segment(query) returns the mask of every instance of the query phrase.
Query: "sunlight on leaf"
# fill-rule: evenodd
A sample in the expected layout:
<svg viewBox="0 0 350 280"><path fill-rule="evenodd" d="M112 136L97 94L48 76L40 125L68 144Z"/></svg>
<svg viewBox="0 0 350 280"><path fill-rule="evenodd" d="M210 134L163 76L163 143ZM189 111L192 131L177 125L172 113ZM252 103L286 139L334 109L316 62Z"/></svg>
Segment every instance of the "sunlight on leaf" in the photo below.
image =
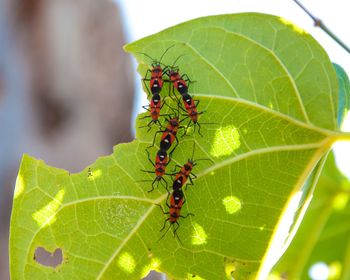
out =
<svg viewBox="0 0 350 280"><path fill-rule="evenodd" d="M37 211L32 215L33 219L37 222L40 227L44 227L48 226L56 221L56 217L54 215L57 210L61 205L65 194L65 190L61 189L63 190L58 191L58 192L53 200L49 202L46 206Z"/></svg>
<svg viewBox="0 0 350 280"><path fill-rule="evenodd" d="M342 211L347 206L349 199L349 193L338 193L335 197L333 201L333 208L338 211Z"/></svg>
<svg viewBox="0 0 350 280"><path fill-rule="evenodd" d="M241 209L242 206L240 201L237 197L233 196L228 196L223 199L223 205L225 206L226 210L229 214L233 214L237 212Z"/></svg>
<svg viewBox="0 0 350 280"><path fill-rule="evenodd" d="M21 174L19 174L16 181L16 185L14 195L14 199L15 199L20 196L23 193L24 187L25 189L23 175Z"/></svg>
<svg viewBox="0 0 350 280"><path fill-rule="evenodd" d="M102 176L102 171L101 169L93 170L90 168L89 167L88 173L88 177L90 180L94 180L97 179Z"/></svg>
<svg viewBox="0 0 350 280"><path fill-rule="evenodd" d="M160 259L156 258L152 258L150 264L147 265L143 268L141 273L141 277L146 277L152 269L153 270L157 271L158 270L161 263Z"/></svg>
<svg viewBox="0 0 350 280"><path fill-rule="evenodd" d="M284 24L291 27L292 29L302 35L308 35L308 32L306 31L302 28L296 25L290 21L281 17L279 17L279 20Z"/></svg>
<svg viewBox="0 0 350 280"><path fill-rule="evenodd" d="M342 268L342 264L341 263L337 261L338 262L332 262L329 266L329 279L339 279L341 275Z"/></svg>
<svg viewBox="0 0 350 280"><path fill-rule="evenodd" d="M194 227L192 237L192 243L193 245L197 245L206 244L207 242L207 237L208 237L203 227L196 223L194 223L193 226Z"/></svg>
<svg viewBox="0 0 350 280"><path fill-rule="evenodd" d="M222 127L221 127L216 130L211 151L211 155L217 158L223 156L227 156L231 154L237 149L241 146L240 140L240 136L238 130L235 126L231 125L228 126Z"/></svg>
<svg viewBox="0 0 350 280"><path fill-rule="evenodd" d="M123 252L119 257L118 261L118 265L121 269L130 274L134 272L135 268L136 265L135 260L131 254L127 252Z"/></svg>

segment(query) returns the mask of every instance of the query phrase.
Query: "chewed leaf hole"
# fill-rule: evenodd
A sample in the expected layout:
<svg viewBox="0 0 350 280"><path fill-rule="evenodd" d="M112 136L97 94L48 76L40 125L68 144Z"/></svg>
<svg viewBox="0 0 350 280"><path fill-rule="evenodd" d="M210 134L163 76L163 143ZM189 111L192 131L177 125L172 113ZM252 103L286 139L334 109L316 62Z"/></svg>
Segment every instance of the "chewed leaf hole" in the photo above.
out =
<svg viewBox="0 0 350 280"><path fill-rule="evenodd" d="M42 247L37 247L34 254L34 260L38 263L44 266L51 267L55 268L61 264L62 264L63 258L62 250L59 248L58 248L52 253L48 251Z"/></svg>

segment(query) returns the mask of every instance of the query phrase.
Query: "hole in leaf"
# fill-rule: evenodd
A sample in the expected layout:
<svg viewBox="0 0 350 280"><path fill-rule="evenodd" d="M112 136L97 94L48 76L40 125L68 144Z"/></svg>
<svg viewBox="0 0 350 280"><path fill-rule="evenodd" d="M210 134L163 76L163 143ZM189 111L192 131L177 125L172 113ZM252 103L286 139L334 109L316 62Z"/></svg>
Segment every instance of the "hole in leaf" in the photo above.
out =
<svg viewBox="0 0 350 280"><path fill-rule="evenodd" d="M145 277L141 279L143 280L162 280L167 279L164 274L161 273L154 270L150 271L146 276L145 274Z"/></svg>
<svg viewBox="0 0 350 280"><path fill-rule="evenodd" d="M62 250L59 248L58 248L52 253L48 251L42 247L37 247L34 254L34 260L38 263L44 266L51 267L55 268L61 264L62 264L63 258Z"/></svg>

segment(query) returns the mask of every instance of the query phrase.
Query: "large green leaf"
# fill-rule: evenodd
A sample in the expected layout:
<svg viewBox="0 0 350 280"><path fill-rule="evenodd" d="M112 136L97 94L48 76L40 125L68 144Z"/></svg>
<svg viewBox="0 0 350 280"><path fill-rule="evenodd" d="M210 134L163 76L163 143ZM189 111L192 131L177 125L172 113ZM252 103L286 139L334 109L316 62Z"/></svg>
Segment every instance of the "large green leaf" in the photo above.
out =
<svg viewBox="0 0 350 280"><path fill-rule="evenodd" d="M181 24L126 46L126 50L133 53L140 62L139 71L143 77L150 62L140 51L158 59L167 47L175 44L164 57L162 63L171 64L181 55L177 63L181 71L197 82L191 84L190 91L200 100L199 111L206 110L200 119L203 137L190 131L190 136L183 137L173 155L171 170L176 162L181 165L192 155L193 140L196 144L195 158L211 158L215 163L200 161L194 171L198 177L185 193L187 201L182 214L193 213L189 218L180 220L178 234L182 244L169 233L160 241L160 230L166 217L155 204L164 204L168 193L161 187L149 194L150 184L136 181L154 178L151 174L145 174L139 169L152 169L144 149L153 141L156 126L148 133L143 129L137 129L137 140L131 143L118 145L111 156L104 157L79 174L73 174L47 166L41 161L24 155L17 180L11 223L10 251L11 259L11 274L13 279L139 279L151 269L163 271L179 280L196 275L198 279L222 279L232 274L237 279L246 279L258 274L263 277L291 238L296 223L303 212L306 199L312 190L307 180L333 142L340 138L350 139L349 135L336 131L338 90L335 72L325 52L311 36L281 18L259 14L238 14L202 18ZM63 253L63 263L55 268L43 266L33 259L38 246L52 253L59 247ZM137 126L145 125L147 120L138 120ZM169 87L165 85L162 95L167 95ZM282 216L289 217L289 221L282 220Z"/></svg>

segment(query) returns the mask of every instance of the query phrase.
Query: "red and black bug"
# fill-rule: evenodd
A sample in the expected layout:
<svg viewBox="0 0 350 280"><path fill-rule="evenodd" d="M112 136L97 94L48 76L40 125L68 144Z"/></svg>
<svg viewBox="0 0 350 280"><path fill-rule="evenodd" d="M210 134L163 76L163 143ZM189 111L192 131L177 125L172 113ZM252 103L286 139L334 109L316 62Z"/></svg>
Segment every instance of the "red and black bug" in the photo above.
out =
<svg viewBox="0 0 350 280"><path fill-rule="evenodd" d="M152 97L149 105L143 106L144 109L150 112L150 115L142 118L141 119L147 118L151 118L151 120L146 126L150 128L147 130L151 130L151 125L155 123L159 123L160 112L164 104L161 99L160 95L164 82L163 78L163 74L167 70L167 66L161 63L162 58L168 50L174 46L174 44L165 50L161 57L159 61L151 57L145 53L140 53L148 57L152 60L152 69L147 69L145 77L142 79L145 86L149 94L152 93ZM149 81L149 89L146 83L146 81ZM147 78L150 72L151 77ZM144 125L139 128L145 127Z"/></svg>
<svg viewBox="0 0 350 280"><path fill-rule="evenodd" d="M193 183L192 179L194 179L198 177L192 172L193 168L197 165L197 162L203 160L207 160L213 162L211 159L199 159L193 160L193 158L195 150L195 141L193 144L193 149L191 158L182 166L179 165L175 165L175 169L176 167L180 168L180 171L171 175L175 175L175 178L173 182L173 190L179 189L183 187L183 186L187 181L188 180L191 182L186 185L193 185Z"/></svg>
<svg viewBox="0 0 350 280"><path fill-rule="evenodd" d="M168 124L165 129L166 130L156 132L156 134L161 133L162 133L160 143L160 149L166 151L168 151L175 141L176 143L172 149L169 153L169 155L173 155L172 154L176 148L179 143L177 136L177 133L179 128L183 128L184 127L180 126L180 122L181 122L178 117L175 117L168 119ZM154 142L153 140L153 144L154 146Z"/></svg>
<svg viewBox="0 0 350 280"><path fill-rule="evenodd" d="M197 107L200 101L201 100L194 100L188 93L184 93L183 95L182 93L182 98L185 109L185 110L187 113L187 117L186 117L183 119L190 118L190 120L186 127L185 132L186 134L187 129L192 121L194 125L194 131L197 125L198 127L198 132L202 137L204 136L200 133L200 129L201 127L198 121L198 116L203 113L204 113L204 111L198 112Z"/></svg>
<svg viewBox="0 0 350 280"><path fill-rule="evenodd" d="M170 161L166 151L162 150L159 150L156 155L155 163L154 164L150 158L150 155L148 150L146 150L148 157L149 162L154 166L155 170L153 171L148 170L144 170L142 169L141 171L154 174L156 175L155 179L152 182L152 189L147 192L150 192L154 190L154 185L156 182L158 187L159 182L160 182L164 181L166 190L168 185L166 179L165 181L164 176L166 173L166 167L169 163ZM139 182L152 181L150 180L142 180Z"/></svg>
<svg viewBox="0 0 350 280"><path fill-rule="evenodd" d="M178 113L175 117L167 118L168 123L164 130L157 131L155 134L152 145L148 147L150 147L154 146L154 144L157 134L162 133L160 143L160 150L167 151L168 151L174 142L176 141L176 143L172 150L169 153L170 157L173 152L177 146L179 142L178 143L177 133L180 127L181 128L185 128L182 126L180 126L181 121L179 120ZM173 111L174 109L170 107Z"/></svg>
<svg viewBox="0 0 350 280"><path fill-rule="evenodd" d="M173 190L176 190L181 189L186 182L188 177L181 173L181 171L177 173L176 172L175 178L173 182L173 187L172 185Z"/></svg>
<svg viewBox="0 0 350 280"><path fill-rule="evenodd" d="M160 149L163 150L167 151L170 148L174 141L176 141L176 144L170 153L171 155L172 153L178 144L177 133L178 130L180 126L180 122L177 116L168 120L168 124L162 134L160 144Z"/></svg>
<svg viewBox="0 0 350 280"><path fill-rule="evenodd" d="M164 225L160 231L164 230L166 226L166 223L169 221L170 224L168 228L159 240L161 240L166 234L171 227L174 227L173 231L174 237L177 237L181 244L181 239L180 241L178 234L177 236L177 231L180 225L178 222L179 217L180 218L186 218L191 215L193 216L193 214L189 213L185 216L181 215L181 209L185 202L183 191L180 189L173 191L170 197L170 206L168 203L168 198L166 204L169 209L169 211L168 212L164 212L163 208L159 205L164 214L168 215L169 213L169 217L164 221ZM169 199L169 194L168 197Z"/></svg>
<svg viewBox="0 0 350 280"><path fill-rule="evenodd" d="M169 81L173 84L173 88L175 88L181 95L185 111L190 120L185 130L185 134L191 122L193 122L195 127L198 126L198 133L202 136L200 132L201 125L198 122L198 116L205 111L198 112L197 107L200 101L198 100L194 100L188 92L189 85L192 81L189 78L187 74L180 75L178 67L174 67L175 63L180 58L178 57L172 66L166 72L169 77Z"/></svg>
<svg viewBox="0 0 350 280"><path fill-rule="evenodd" d="M155 123L160 123L159 120L160 112L165 103L162 102L159 94L157 93L152 95L151 101L149 105L143 106L142 107L146 110L150 112L150 114L149 116L145 116L139 119L151 118L151 121L145 126L141 126L140 128L146 127L146 126L149 127L148 132L151 128L151 125Z"/></svg>
<svg viewBox="0 0 350 280"><path fill-rule="evenodd" d="M152 95L160 93L162 89L164 81L163 79L163 75L167 70L168 66L164 65L161 61L163 57L167 52L167 51L173 47L175 46L173 45L166 49L159 60L159 61L153 58L152 57L145 53L139 53L146 56L152 60L151 67L152 65L152 69L147 69L145 77L142 79L144 84L148 91L150 90L152 94ZM148 88L145 81L149 81L149 90ZM150 74L150 78L146 77Z"/></svg>
<svg viewBox="0 0 350 280"><path fill-rule="evenodd" d="M191 81L187 75L187 74L180 75L178 67L171 67L166 72L169 78L169 80L172 84L175 89L182 95L188 93L188 88Z"/></svg>

